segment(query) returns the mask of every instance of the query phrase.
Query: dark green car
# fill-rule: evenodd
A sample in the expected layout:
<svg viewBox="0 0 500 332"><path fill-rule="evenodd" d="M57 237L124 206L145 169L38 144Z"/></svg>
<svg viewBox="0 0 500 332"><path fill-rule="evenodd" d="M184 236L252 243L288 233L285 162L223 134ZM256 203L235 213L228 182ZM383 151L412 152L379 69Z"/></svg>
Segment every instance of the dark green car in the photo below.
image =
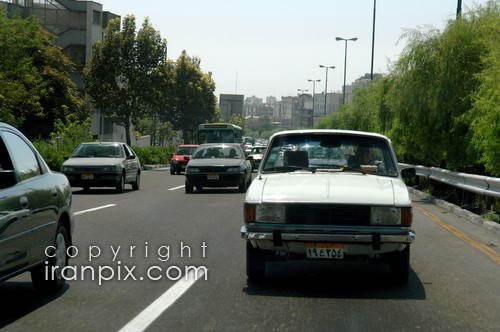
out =
<svg viewBox="0 0 500 332"><path fill-rule="evenodd" d="M73 219L71 209L71 188L67 179L63 174L52 172L34 147L25 136L11 126L0 122L0 282L4 281L26 271L30 271L35 288L51 291L60 289L66 283L60 271L68 262L67 248L72 245ZM46 268L50 271L54 268L55 273L48 273L49 278L45 277Z"/></svg>

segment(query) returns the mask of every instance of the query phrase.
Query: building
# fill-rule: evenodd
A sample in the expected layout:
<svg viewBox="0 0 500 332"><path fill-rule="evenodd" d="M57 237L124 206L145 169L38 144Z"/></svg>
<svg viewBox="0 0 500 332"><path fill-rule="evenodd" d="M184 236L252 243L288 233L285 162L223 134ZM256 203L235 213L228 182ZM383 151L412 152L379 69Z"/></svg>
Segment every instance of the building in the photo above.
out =
<svg viewBox="0 0 500 332"><path fill-rule="evenodd" d="M243 118L243 113L244 95L236 94L220 94L219 104L220 108L221 117L223 121L228 121L231 117L234 114L238 116Z"/></svg>
<svg viewBox="0 0 500 332"><path fill-rule="evenodd" d="M327 106L325 111L325 93L315 94L314 103L314 107L313 124L314 128L321 117L332 113L337 112L342 104L342 93L335 92L337 93L327 93L326 100Z"/></svg>
<svg viewBox="0 0 500 332"><path fill-rule="evenodd" d="M35 16L42 25L56 37L55 42L72 61L75 65L76 71L70 74L78 89L83 89L83 75L82 71L86 63L91 59L93 44L103 39L105 29L109 21L120 16L104 10L102 4L91 1L61 0L0 0L0 7L4 9L8 16L19 14L24 17ZM103 141L126 141L125 128L117 125L102 115L99 111L94 109L91 114L91 130L94 137ZM136 143L134 135L131 135L134 144Z"/></svg>

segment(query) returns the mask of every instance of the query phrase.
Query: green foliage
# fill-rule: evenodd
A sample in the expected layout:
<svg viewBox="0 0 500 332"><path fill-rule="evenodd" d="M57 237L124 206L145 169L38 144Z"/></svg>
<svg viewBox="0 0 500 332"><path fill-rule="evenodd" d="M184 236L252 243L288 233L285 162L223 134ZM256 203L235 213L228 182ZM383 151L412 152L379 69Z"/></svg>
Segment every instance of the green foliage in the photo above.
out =
<svg viewBox="0 0 500 332"><path fill-rule="evenodd" d="M94 45L92 57L85 68L85 77L86 91L90 95L95 106L114 122L125 127L127 143L130 144L130 127L131 119L135 117L141 117L153 111L156 104L155 94L158 90L154 88L157 81L156 71L165 60L167 44L146 18L140 30L136 32L135 16L126 16L121 27L119 19L112 20L108 25L103 42L98 42Z"/></svg>
<svg viewBox="0 0 500 332"><path fill-rule="evenodd" d="M496 175L500 174L500 40L498 36L500 29L500 9L498 3L490 2L483 7L479 7L456 21L450 21L444 31L409 31L402 37L408 39L408 43L400 58L386 77L374 81L365 88L355 91L352 102L342 107L338 113L329 115L319 121L318 128L333 128L372 131L384 133L391 138L400 159L412 163L425 163L457 170L466 170L473 164L477 170L484 166L489 173Z"/></svg>
<svg viewBox="0 0 500 332"><path fill-rule="evenodd" d="M171 155L175 150L175 148L171 146L169 147L139 147L135 146L137 147L133 147L134 152L137 154L142 165L154 165L161 164L165 165L170 163Z"/></svg>
<svg viewBox="0 0 500 332"><path fill-rule="evenodd" d="M236 114L232 114L228 121L227 121L228 123L236 125L242 128L243 130L245 127L245 120L241 117Z"/></svg>
<svg viewBox="0 0 500 332"><path fill-rule="evenodd" d="M54 123L55 131L50 134L51 139L47 141L41 140L35 140L33 143L51 169L54 170L59 171L63 162L65 157L69 157L74 149L81 143L84 142L92 141L92 136L90 130L90 119L81 120L75 115L68 115L64 121L59 119Z"/></svg>
<svg viewBox="0 0 500 332"><path fill-rule="evenodd" d="M76 113L85 118L85 111L82 107L82 101L73 83L69 77L69 72L73 70L73 65L60 48L54 44L54 36L44 29L34 17L26 18L9 18L0 9L0 87L0 121L7 122L21 129L29 137L47 137L53 129L54 120L63 119L68 113Z"/></svg>

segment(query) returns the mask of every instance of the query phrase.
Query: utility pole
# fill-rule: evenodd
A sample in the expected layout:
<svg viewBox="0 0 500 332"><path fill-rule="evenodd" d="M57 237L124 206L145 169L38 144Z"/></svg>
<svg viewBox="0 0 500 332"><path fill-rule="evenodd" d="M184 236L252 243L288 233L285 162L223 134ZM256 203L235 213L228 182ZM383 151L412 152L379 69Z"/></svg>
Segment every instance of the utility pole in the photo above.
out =
<svg viewBox="0 0 500 332"><path fill-rule="evenodd" d="M457 6L456 15L456 19L457 19L461 18L462 10L462 0L457 0Z"/></svg>

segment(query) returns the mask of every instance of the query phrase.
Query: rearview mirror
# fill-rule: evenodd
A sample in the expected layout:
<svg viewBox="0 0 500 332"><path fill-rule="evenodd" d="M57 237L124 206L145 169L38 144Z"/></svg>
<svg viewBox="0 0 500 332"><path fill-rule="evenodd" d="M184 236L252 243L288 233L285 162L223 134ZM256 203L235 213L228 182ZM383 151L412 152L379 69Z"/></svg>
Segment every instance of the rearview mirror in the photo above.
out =
<svg viewBox="0 0 500 332"><path fill-rule="evenodd" d="M16 173L12 170L1 170L0 173L0 189L8 188L14 186L17 182Z"/></svg>

